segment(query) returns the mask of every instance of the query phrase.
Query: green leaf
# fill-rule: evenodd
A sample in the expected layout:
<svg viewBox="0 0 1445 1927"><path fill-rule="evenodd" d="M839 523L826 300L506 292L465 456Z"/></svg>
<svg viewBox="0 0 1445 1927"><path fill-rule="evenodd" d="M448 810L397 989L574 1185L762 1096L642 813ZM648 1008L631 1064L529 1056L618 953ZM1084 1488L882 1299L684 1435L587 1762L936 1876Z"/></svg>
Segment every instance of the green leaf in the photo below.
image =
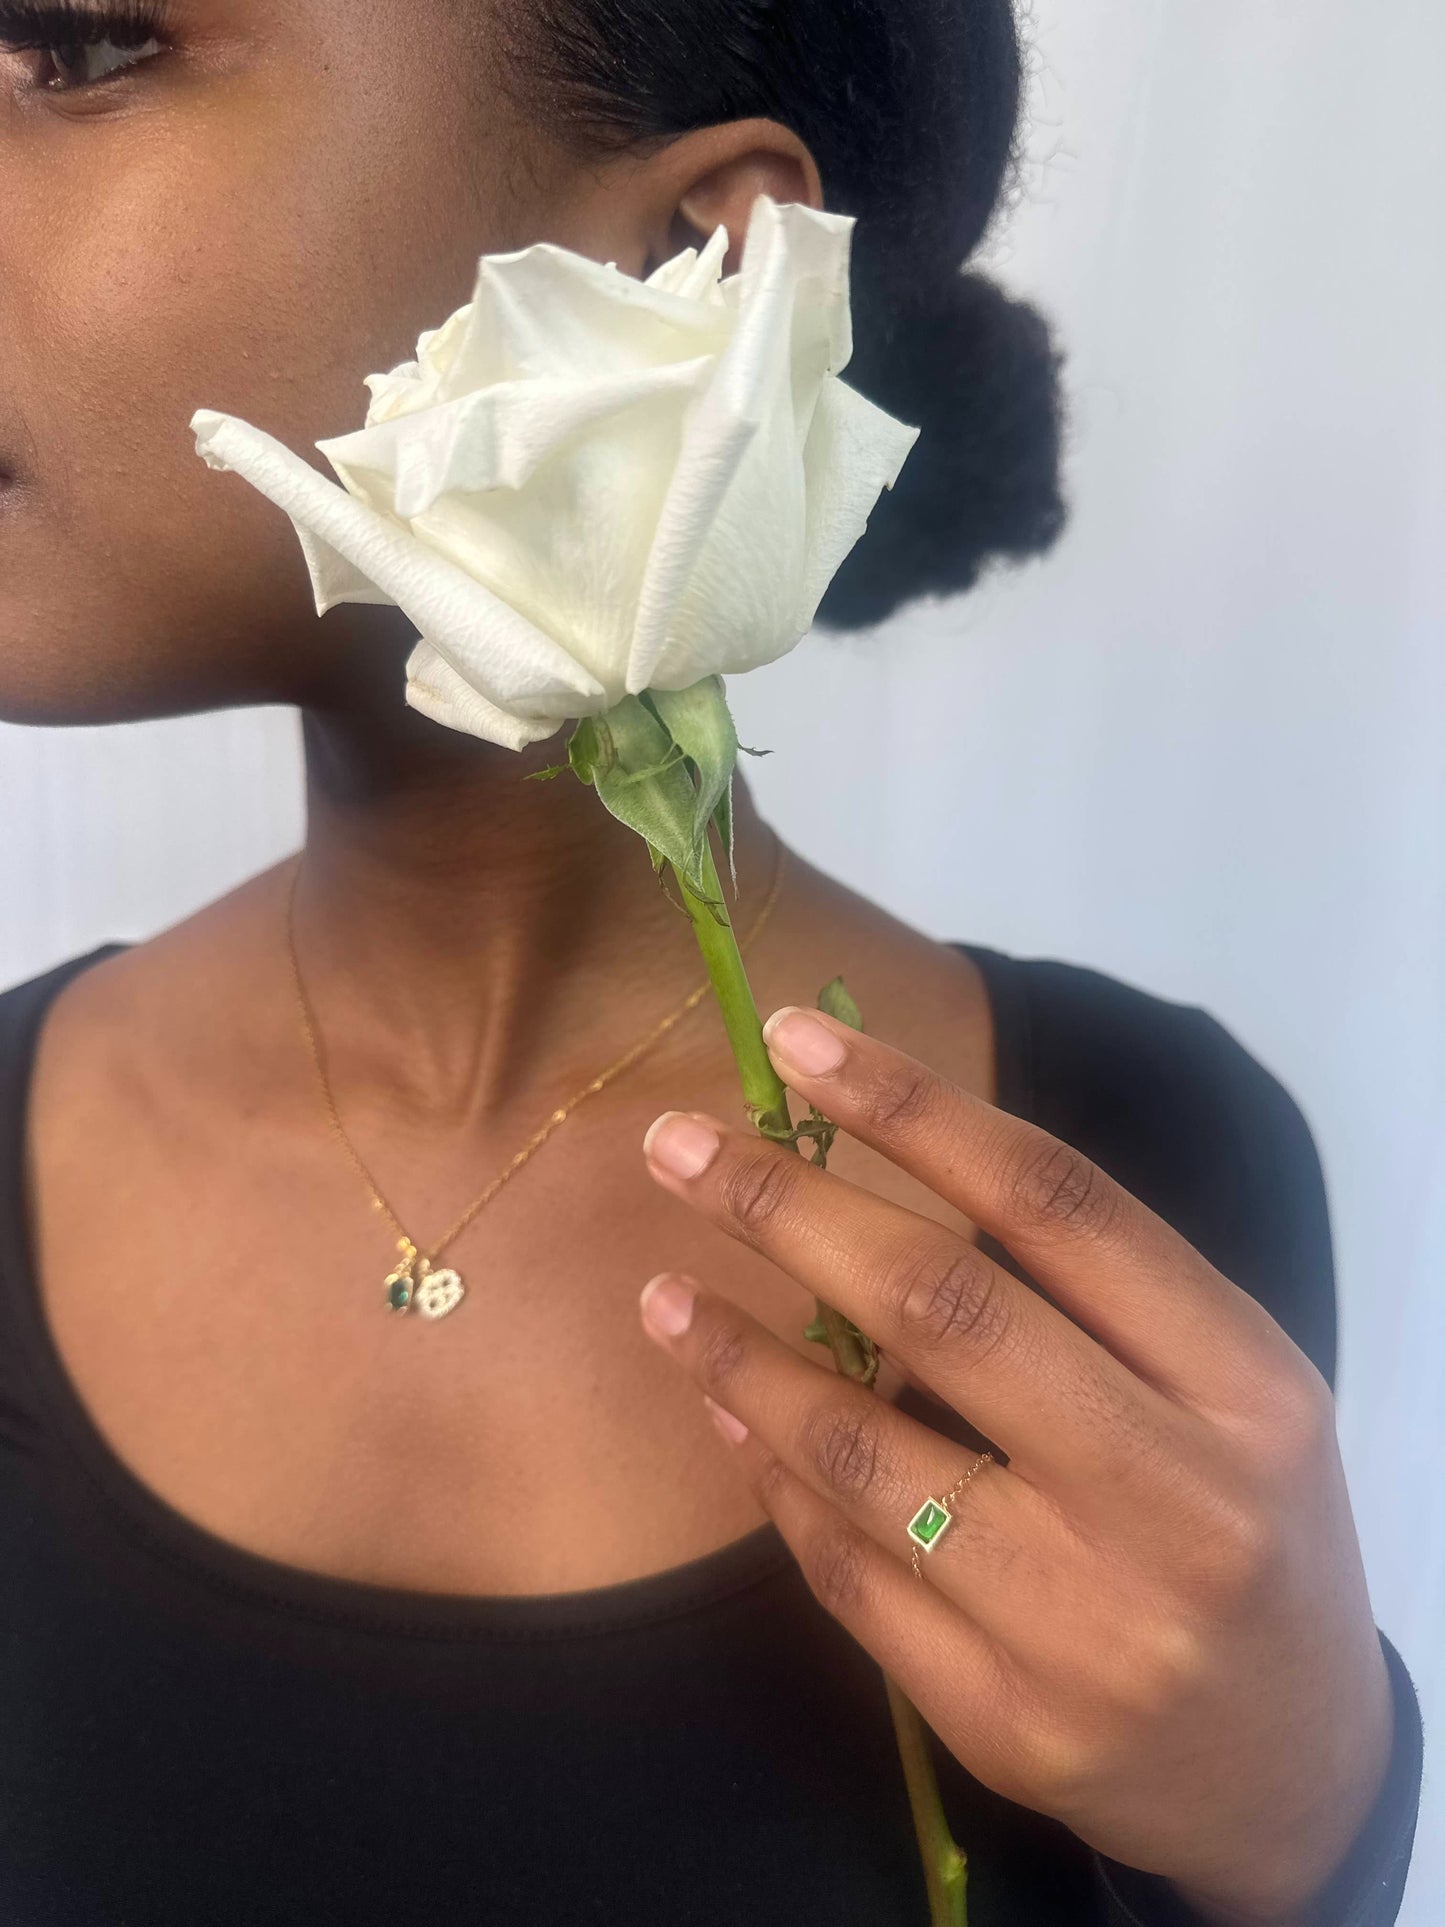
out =
<svg viewBox="0 0 1445 1927"><path fill-rule="evenodd" d="M862 1031L864 1027L861 1012L856 1002L846 988L840 974L818 992L817 1005L822 1011L858 1031Z"/></svg>
<svg viewBox="0 0 1445 1927"><path fill-rule="evenodd" d="M877 1377L880 1364L880 1353L875 1341L849 1320L848 1325L858 1344L865 1362L865 1369L856 1382L867 1388L871 1388Z"/></svg>
<svg viewBox="0 0 1445 1927"><path fill-rule="evenodd" d="M863 1028L861 1011L844 984L840 974L818 992L817 1004L821 1010L860 1032ZM811 1137L814 1141L812 1163L825 1169L827 1159L839 1126L811 1103L808 1118L797 1126L795 1135Z"/></svg>
<svg viewBox="0 0 1445 1927"><path fill-rule="evenodd" d="M827 1159L839 1126L811 1104L809 1117L805 1124L799 1127L800 1135L812 1136L814 1140L812 1163L822 1168L826 1168Z"/></svg>
<svg viewBox="0 0 1445 1927"><path fill-rule="evenodd" d="M870 1388L875 1381L879 1370L880 1355L875 1342L845 1315L840 1313L838 1317L844 1331L854 1339L864 1360L865 1369L858 1382ZM803 1336L809 1340L832 1348L826 1325L821 1315L816 1315L804 1329Z"/></svg>
<svg viewBox="0 0 1445 1927"><path fill-rule="evenodd" d="M527 773L523 780L536 781L544 781L553 779L563 773L570 767L565 763L546 767Z"/></svg>

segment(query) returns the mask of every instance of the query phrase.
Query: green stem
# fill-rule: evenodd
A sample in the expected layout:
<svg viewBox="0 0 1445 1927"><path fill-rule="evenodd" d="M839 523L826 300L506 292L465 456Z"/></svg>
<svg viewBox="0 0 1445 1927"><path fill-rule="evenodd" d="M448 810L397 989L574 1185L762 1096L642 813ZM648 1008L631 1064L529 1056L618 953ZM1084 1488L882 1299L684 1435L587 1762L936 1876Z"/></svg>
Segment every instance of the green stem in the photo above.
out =
<svg viewBox="0 0 1445 1927"><path fill-rule="evenodd" d="M761 1022L723 895L709 841L704 851L703 886L716 910L693 893L679 872L674 870L720 1009L740 1078L748 1113L760 1133L797 1151L785 1085L774 1069L762 1035ZM863 1376L866 1362L860 1348L838 1311L817 1298L816 1310L826 1329L839 1370L854 1378Z"/></svg>
<svg viewBox="0 0 1445 1927"><path fill-rule="evenodd" d="M709 842L706 848L702 884L715 909L694 894L680 874L674 870L720 1008L749 1114L761 1134L787 1144L796 1153L786 1087L775 1071L762 1036L761 1022L730 919ZM885 1672L883 1676L923 1866L930 1911L930 1927L967 1927L965 1856L951 1837L942 1805L924 1723L913 1705ZM864 1377L866 1361L843 1316L819 1298L814 1301L840 1373L854 1379Z"/></svg>
<svg viewBox="0 0 1445 1927"><path fill-rule="evenodd" d="M930 1927L967 1927L967 1858L951 1837L941 1803L926 1728L919 1712L885 1671L884 1678L923 1867L930 1911Z"/></svg>
<svg viewBox="0 0 1445 1927"><path fill-rule="evenodd" d="M723 904L722 891L710 845L705 848L703 878L706 893L719 907L717 913L691 891L679 872L674 870L722 1015L750 1116L764 1136L781 1137L792 1131L786 1088L772 1064L762 1033L762 1027L732 925Z"/></svg>

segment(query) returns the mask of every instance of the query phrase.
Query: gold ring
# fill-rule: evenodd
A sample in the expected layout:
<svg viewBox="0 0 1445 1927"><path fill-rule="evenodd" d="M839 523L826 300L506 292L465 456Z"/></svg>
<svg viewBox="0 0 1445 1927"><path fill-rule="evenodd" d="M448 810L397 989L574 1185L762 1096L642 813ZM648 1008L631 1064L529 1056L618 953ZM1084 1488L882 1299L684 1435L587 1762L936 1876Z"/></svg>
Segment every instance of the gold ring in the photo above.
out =
<svg viewBox="0 0 1445 1927"><path fill-rule="evenodd" d="M912 1563L915 1577L923 1578L918 1555L920 1546L924 1551L931 1552L954 1519L949 1505L970 1481L986 1464L993 1463L992 1451L983 1451L942 1499L927 1498L908 1524L907 1531L913 1542Z"/></svg>

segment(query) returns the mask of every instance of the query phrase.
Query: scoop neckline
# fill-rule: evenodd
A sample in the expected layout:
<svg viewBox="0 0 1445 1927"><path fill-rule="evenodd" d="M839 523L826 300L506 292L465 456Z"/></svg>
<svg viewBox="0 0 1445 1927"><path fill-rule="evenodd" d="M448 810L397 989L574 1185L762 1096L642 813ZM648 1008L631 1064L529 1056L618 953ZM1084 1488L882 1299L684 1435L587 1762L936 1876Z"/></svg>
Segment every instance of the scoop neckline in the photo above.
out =
<svg viewBox="0 0 1445 1927"><path fill-rule="evenodd" d="M52 1001L74 976L133 945L116 939L63 962L0 997L29 993L20 1015L18 1040L0 1065L5 1087L0 1102L0 1276L7 1275L15 1328L45 1411L63 1437L110 1526L112 1505L149 1554L183 1574L252 1607L268 1607L296 1618L396 1637L538 1641L628 1631L707 1608L772 1577L794 1563L792 1551L771 1519L711 1551L654 1572L598 1587L534 1594L481 1594L414 1590L322 1573L244 1548L178 1510L143 1480L111 1447L74 1384L55 1340L41 1299L29 1224L25 1156L30 1093L41 1027ZM982 972L990 1010L999 1107L1028 1118L1033 1102L1032 1039L1017 958L986 946L955 941L948 946L970 955ZM905 1385L896 1402L899 1409L926 1420L929 1404Z"/></svg>

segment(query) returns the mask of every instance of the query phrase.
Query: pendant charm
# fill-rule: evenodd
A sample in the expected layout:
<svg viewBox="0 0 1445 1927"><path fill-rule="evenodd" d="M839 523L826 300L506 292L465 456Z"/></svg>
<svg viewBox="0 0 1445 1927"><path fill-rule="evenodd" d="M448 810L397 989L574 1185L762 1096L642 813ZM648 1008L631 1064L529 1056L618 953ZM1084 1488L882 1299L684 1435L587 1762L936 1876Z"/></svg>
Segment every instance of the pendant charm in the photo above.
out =
<svg viewBox="0 0 1445 1927"><path fill-rule="evenodd" d="M464 1296L465 1288L459 1274L453 1269L447 1267L432 1272L429 1267L416 1287L415 1298L417 1308L427 1319L438 1319L452 1311ZM420 1265L428 1265L423 1258Z"/></svg>
<svg viewBox="0 0 1445 1927"><path fill-rule="evenodd" d="M449 1267L433 1271L429 1260L406 1237L397 1241L403 1258L384 1281L385 1299L390 1310L406 1313L414 1306L427 1319L439 1319L452 1311L465 1295L465 1287L459 1273Z"/></svg>

